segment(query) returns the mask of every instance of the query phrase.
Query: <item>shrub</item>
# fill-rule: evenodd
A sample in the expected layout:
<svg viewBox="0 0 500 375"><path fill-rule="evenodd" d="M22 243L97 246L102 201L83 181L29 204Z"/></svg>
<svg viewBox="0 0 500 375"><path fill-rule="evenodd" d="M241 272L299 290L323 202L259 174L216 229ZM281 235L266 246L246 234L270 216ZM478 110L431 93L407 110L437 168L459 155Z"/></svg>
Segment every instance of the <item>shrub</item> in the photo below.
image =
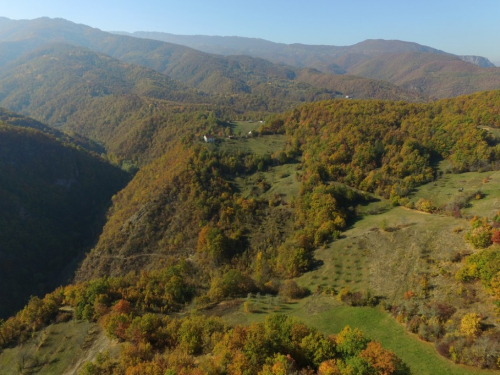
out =
<svg viewBox="0 0 500 375"><path fill-rule="evenodd" d="M254 309L251 301L245 301L243 305L243 309L245 313L250 313L254 312Z"/></svg>
<svg viewBox="0 0 500 375"><path fill-rule="evenodd" d="M492 244L491 235L489 229L483 226L480 226L475 228L468 232L465 238L476 248L486 248Z"/></svg>
<svg viewBox="0 0 500 375"><path fill-rule="evenodd" d="M350 298L351 294L349 287L344 287L344 288L340 290L337 296L337 300L340 302L346 302Z"/></svg>
<svg viewBox="0 0 500 375"><path fill-rule="evenodd" d="M419 199L415 205L415 207L417 210L429 213L431 213L436 210L436 208L433 204L432 201L427 199L422 198L420 199Z"/></svg>
<svg viewBox="0 0 500 375"><path fill-rule="evenodd" d="M297 299L304 298L309 292L308 288L301 287L293 280L287 280L283 282L279 288L279 295L282 296L293 299Z"/></svg>

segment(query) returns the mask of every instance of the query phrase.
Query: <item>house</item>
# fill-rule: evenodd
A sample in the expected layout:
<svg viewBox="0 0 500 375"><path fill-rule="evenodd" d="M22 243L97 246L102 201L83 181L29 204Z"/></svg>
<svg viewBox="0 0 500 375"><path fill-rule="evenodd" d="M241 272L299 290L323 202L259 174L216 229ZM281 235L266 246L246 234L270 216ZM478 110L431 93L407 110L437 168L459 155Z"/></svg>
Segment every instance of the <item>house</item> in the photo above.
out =
<svg viewBox="0 0 500 375"><path fill-rule="evenodd" d="M204 135L204 137L203 137L205 142L208 143L213 143L215 142L215 138L214 137L209 135L210 136Z"/></svg>

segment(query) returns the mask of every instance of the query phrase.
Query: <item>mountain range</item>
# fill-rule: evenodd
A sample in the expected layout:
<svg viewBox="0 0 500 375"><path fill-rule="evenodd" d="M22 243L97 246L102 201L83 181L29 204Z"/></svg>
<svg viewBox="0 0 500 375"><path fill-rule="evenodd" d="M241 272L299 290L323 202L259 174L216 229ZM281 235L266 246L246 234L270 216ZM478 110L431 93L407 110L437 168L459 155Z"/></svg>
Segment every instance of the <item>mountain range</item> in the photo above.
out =
<svg viewBox="0 0 500 375"><path fill-rule="evenodd" d="M237 37L189 36L155 32L145 32L125 33L120 35L129 35L184 45L206 52L224 55L245 55L262 58L275 62L292 66L313 68L325 73L336 74L350 74L361 77L387 81L410 90L417 90L432 97L456 96L469 93L477 90L468 91L467 85L492 85L484 89L490 89L498 85L498 69L488 59L478 56L458 56L430 47L411 42L392 40L367 40L351 46L334 46L272 43L261 39ZM393 73L389 74L384 69L388 69ZM386 62L391 61L390 69ZM477 66L473 69L469 63ZM482 68L496 68L491 70ZM470 75L475 76L471 80Z"/></svg>
<svg viewBox="0 0 500 375"><path fill-rule="evenodd" d="M107 33L84 25L79 25L60 19L42 18L30 21L14 21L3 18L0 23L0 42L2 46L0 60L4 65L25 53L50 42L63 42L88 48L96 52L103 53L126 62L146 66L200 90L221 93L252 93L258 95L278 90L282 92L291 80L309 84L310 74L303 74L303 67L309 66L318 71L315 75L314 84L332 91L361 98L378 97L388 99L396 99L395 95L407 100L422 100L422 96L443 97L470 93L482 89L488 89L498 84L498 68L480 68L472 64L464 62L457 57L432 48L399 41L366 41L351 47L322 47L300 46L295 60L283 60L290 65L275 64L261 58L242 55L225 56L209 54L176 44ZM389 77L383 70L381 60L384 56L399 63L393 65L393 74ZM374 82L365 81L361 78L382 81L378 90L373 90ZM399 88L388 87L389 83L398 84ZM272 50L266 41L264 50ZM435 90L438 85L444 85L443 89ZM358 75L354 80L351 74ZM310 49L311 55L305 54Z"/></svg>
<svg viewBox="0 0 500 375"><path fill-rule="evenodd" d="M274 43L263 39L239 37L229 37L194 35L178 35L166 33L137 31L132 33L120 32L112 32L121 35L127 35L141 38L158 40L190 47L204 52L222 55L246 55L263 58L275 62L300 67L310 67L328 71L346 72L341 66L333 66L339 58L345 56L349 59L357 58L366 59L383 54L389 54L413 52L424 52L436 54L449 54L444 51L410 42L405 42L397 40L367 40L351 46L336 46ZM483 68L495 66L487 59L480 56L454 56Z"/></svg>

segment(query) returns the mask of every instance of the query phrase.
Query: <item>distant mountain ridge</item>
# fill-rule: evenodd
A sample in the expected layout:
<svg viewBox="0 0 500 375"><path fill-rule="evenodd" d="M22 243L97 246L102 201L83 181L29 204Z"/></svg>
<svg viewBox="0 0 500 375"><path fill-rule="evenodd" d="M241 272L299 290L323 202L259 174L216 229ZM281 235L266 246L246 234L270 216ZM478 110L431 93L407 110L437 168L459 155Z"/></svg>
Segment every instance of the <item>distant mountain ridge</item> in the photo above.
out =
<svg viewBox="0 0 500 375"><path fill-rule="evenodd" d="M458 56L430 47L411 42L392 40L371 39L349 46L333 46L273 43L262 39L235 37L185 36L161 33L136 32L131 34L120 33L145 38L149 38L186 45L199 50L211 53L254 56L278 63L301 68L308 67L321 72L342 76L349 75L389 82L399 86L408 92L425 95L435 98L451 97L481 91L500 88L500 70L485 58L477 56Z"/></svg>
<svg viewBox="0 0 500 375"><path fill-rule="evenodd" d="M131 33L117 31L113 33L163 41L187 46L204 52L225 55L236 55L243 54L268 59L275 62L288 64L293 66L318 68L332 60L351 54L363 54L371 57L381 54L391 53L424 52L439 54L450 54L441 50L411 42L396 40L370 39L348 46L318 45L309 45L297 43L290 44L278 43L258 38L250 38L234 36L179 35L160 32L151 32L139 31ZM461 56L453 55L463 60L485 68L495 66L486 58L479 56Z"/></svg>
<svg viewBox="0 0 500 375"><path fill-rule="evenodd" d="M230 95L239 94L255 96L253 102L260 101L265 110L278 111L291 108L294 103L316 100L328 99L341 95L354 95L359 98L374 98L386 99L420 101L427 99L418 92L408 92L387 82L376 83L362 78L342 77L332 80L330 75L323 75L323 81L329 84L316 85L298 78L302 73L300 69L289 66L278 65L263 59L246 56L233 56L227 57L204 53L190 48L174 44L106 33L100 30L61 19L40 18L33 20L15 21L4 19L0 23L0 68L11 69L8 64L17 64L17 59L48 44L63 43L87 48L95 52L108 55L124 62L147 67L206 93ZM349 88L348 92L341 92L343 86ZM15 111L20 108L9 107ZM378 86L375 91L371 86Z"/></svg>
<svg viewBox="0 0 500 375"><path fill-rule="evenodd" d="M88 48L95 53L106 54L124 62L150 68L186 85L213 95L242 95L248 98L252 96L252 100L237 100L228 96L220 96L217 101L230 102L243 108L245 102L252 103L253 108L245 107L250 110L279 111L290 109L298 103L315 100L331 99L340 95L353 95L358 98L373 98L399 100L425 101L426 97L416 92L409 92L387 82L376 82L359 77L340 76L334 79L329 75L315 75L315 82L309 82L298 68L274 64L264 59L241 56L224 57L205 53L179 45L157 41L110 34L100 30L61 19L40 18L30 21L15 21L3 19L0 23L0 71L7 81L13 81L12 70L16 64L23 64L25 60L35 56L35 51L48 45L64 44ZM11 109L57 125L57 120L43 117L14 105L14 100L25 107L30 105L22 99L23 95L20 91L15 98L8 84L0 100ZM177 95L161 94L162 83L153 97L192 103L196 95L188 99L178 90L174 90ZM151 86L153 74L148 72L149 79L142 79L143 83L136 87ZM167 88L181 85L172 81ZM25 81L29 77L22 74L18 78ZM102 86L102 82L96 81L93 86ZM34 80L35 88L42 83ZM159 81L164 81L168 77L159 77ZM60 86L51 85L50 91ZM12 104L5 102L7 96ZM74 81L81 85L76 76ZM70 65L61 68L66 70ZM33 111L41 111L34 107Z"/></svg>
<svg viewBox="0 0 500 375"><path fill-rule="evenodd" d="M246 49L254 53L263 42L265 47L261 56L236 55L224 56L207 53L169 42L108 33L94 28L61 19L40 18L33 20L16 21L4 19L0 23L0 68L16 60L24 54L49 43L65 43L87 48L95 52L108 55L127 63L145 66L203 92L219 95L251 94L270 111L288 110L295 103L329 99L338 95L369 99L424 101L430 97L441 98L500 88L500 68L480 68L457 57L436 49L409 42L378 40L368 40L349 47L294 45L282 45L257 39L230 37L233 48L242 39L246 44ZM424 66L420 60L412 60L408 54L425 55ZM437 63L441 69L429 69L430 63ZM388 74L386 67L389 62L392 72ZM316 69L313 77L308 69ZM271 57L280 54L277 62ZM410 77L402 77L411 71Z"/></svg>

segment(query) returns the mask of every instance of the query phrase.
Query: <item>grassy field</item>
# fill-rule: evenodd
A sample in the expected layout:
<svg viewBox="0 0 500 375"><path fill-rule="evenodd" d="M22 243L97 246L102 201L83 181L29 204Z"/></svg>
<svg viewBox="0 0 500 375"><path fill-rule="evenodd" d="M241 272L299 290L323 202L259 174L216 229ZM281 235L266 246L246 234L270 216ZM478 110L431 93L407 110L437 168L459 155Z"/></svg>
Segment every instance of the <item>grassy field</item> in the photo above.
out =
<svg viewBox="0 0 500 375"><path fill-rule="evenodd" d="M64 374L74 374L79 366L83 363L94 358L96 354L104 350L117 350L116 344L112 344L102 331L98 325L84 321L69 321L71 322L50 325L42 331L37 333L35 337L24 344L11 349L6 349L0 353L0 371L1 375L14 374L37 374L41 375Z"/></svg>
<svg viewBox="0 0 500 375"><path fill-rule="evenodd" d="M435 263L429 263L428 258L446 262L457 252L469 246L463 241L463 234L453 232L453 228L458 226L467 227L466 220L427 214L397 206L379 215L369 215L354 223L352 227L344 233L343 238L315 251L315 258L322 262L322 266L297 278L298 283L312 290L322 287L333 287L337 291L348 286L351 291L362 290L369 290L375 295L384 296L390 304L403 297L404 292L418 288L419 281L417 275L428 274L431 279L436 278L435 282L445 283Z"/></svg>
<svg viewBox="0 0 500 375"><path fill-rule="evenodd" d="M480 370L457 365L438 355L432 345L421 341L414 335L407 333L403 327L385 313L374 308L341 306L333 309L312 314L305 309L298 310L294 315L323 332L327 334L339 332L347 325L361 329L367 337L380 341L384 347L394 351L405 363L409 365L414 375L439 375L492 374L497 372Z"/></svg>
<svg viewBox="0 0 500 375"><path fill-rule="evenodd" d="M271 187L264 192L259 191L258 195L263 198L269 198L278 195L288 204L293 197L298 197L300 183L296 176L298 164L287 164L270 167L264 171L258 172L250 176L236 177L235 182L242 195L248 197L256 194L257 187L260 182L264 181ZM272 154L284 148L287 136L281 135L249 136L248 132L257 130L261 124L258 120L254 122L242 121L232 123L232 130L235 135L235 139L224 139L213 147L221 151L232 152L238 151L252 153L259 155Z"/></svg>
<svg viewBox="0 0 500 375"><path fill-rule="evenodd" d="M232 133L237 136L244 136L250 132L252 131L253 132L259 129L259 128L263 123L264 122L256 121L236 121L232 123L231 122L232 129Z"/></svg>
<svg viewBox="0 0 500 375"><path fill-rule="evenodd" d="M280 150L284 147L286 139L286 135L268 135L260 136L255 133L262 124L259 122L254 122L243 121L239 122L235 122L231 124L234 137L233 139L225 138L218 144L218 148L222 151L237 151L253 153L259 155L263 155L267 153L273 153ZM254 134L249 134L250 131Z"/></svg>
<svg viewBox="0 0 500 375"><path fill-rule="evenodd" d="M496 128L492 128L487 126L480 126L479 128L486 130L492 134L497 140L500 139L500 129Z"/></svg>
<svg viewBox="0 0 500 375"><path fill-rule="evenodd" d="M463 210L465 214L485 216L493 217L500 209L500 171L489 171L487 172L471 172L459 174L443 174L437 181L429 183L418 188L412 195L412 201L416 202L420 198L430 199L436 207L440 207L464 197L469 196L478 191L482 192L485 198L478 200L471 199L470 206Z"/></svg>
<svg viewBox="0 0 500 375"><path fill-rule="evenodd" d="M300 183L296 177L296 164L286 164L269 168L267 171L259 172L251 176L239 177L235 177L235 182L240 192L244 197L248 197L254 194L254 192L261 181L264 181L271 186L266 192L258 194L263 198L270 198L278 194L285 202L289 203L293 197L297 197L299 193Z"/></svg>

